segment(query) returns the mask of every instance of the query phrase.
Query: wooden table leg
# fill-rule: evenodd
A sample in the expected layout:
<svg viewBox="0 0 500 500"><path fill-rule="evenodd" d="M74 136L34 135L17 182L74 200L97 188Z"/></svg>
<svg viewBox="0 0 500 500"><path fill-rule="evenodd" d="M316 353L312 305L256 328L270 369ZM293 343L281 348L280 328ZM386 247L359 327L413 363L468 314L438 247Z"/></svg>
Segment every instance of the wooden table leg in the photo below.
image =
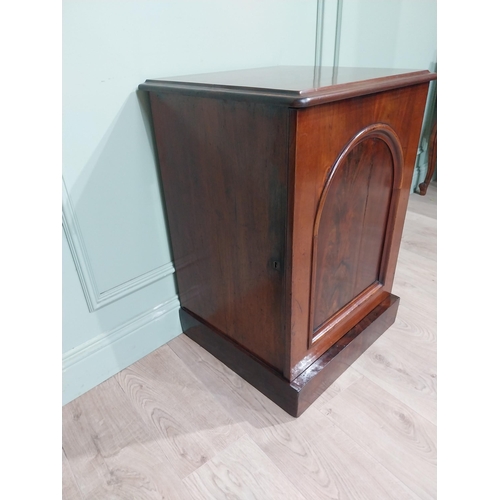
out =
<svg viewBox="0 0 500 500"><path fill-rule="evenodd" d="M428 169L425 179L419 186L419 194L423 196L426 194L429 185L431 181L435 171L437 160L437 122L435 122L430 136L429 143Z"/></svg>

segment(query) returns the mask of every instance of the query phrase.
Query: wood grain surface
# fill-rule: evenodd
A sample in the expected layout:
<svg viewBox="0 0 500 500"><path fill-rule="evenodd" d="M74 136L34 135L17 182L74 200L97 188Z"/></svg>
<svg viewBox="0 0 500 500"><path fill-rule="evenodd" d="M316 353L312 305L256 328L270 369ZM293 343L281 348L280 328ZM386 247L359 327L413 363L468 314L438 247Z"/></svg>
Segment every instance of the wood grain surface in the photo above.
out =
<svg viewBox="0 0 500 500"><path fill-rule="evenodd" d="M147 360L143 359L118 374L116 378L134 407L141 415L146 426L155 437L164 454L169 460L176 472L182 478L188 475L244 434L237 424L210 395L202 384L185 369L183 364L171 350L159 349L151 354ZM200 407L205 408L204 412L199 411Z"/></svg>
<svg viewBox="0 0 500 500"><path fill-rule="evenodd" d="M177 92L189 95L220 98L230 94L232 100L241 100L276 104L302 108L387 90L425 83L435 79L437 75L426 70L412 71L407 69L323 67L305 66L273 66L275 67L257 68L207 74L182 76L166 78L149 79L143 84L139 85L140 90L162 93Z"/></svg>
<svg viewBox="0 0 500 500"><path fill-rule="evenodd" d="M307 413L308 419L298 419L278 427L253 429L251 436L293 484L307 498L329 499L346 498L362 499L367 498L402 499L418 498L397 479L383 468L377 461L361 448L336 425L332 425L332 421L315 408L310 408ZM358 480L363 476L363 481Z"/></svg>
<svg viewBox="0 0 500 500"><path fill-rule="evenodd" d="M363 377L330 402L324 405L320 410L372 456L383 463L385 467L397 477L422 499L434 498L436 485L436 426L369 380Z"/></svg>
<svg viewBox="0 0 500 500"><path fill-rule="evenodd" d="M306 500L306 496L301 495L274 463L259 447L254 441L245 435L237 442L185 479L193 494L193 498L201 500L227 498L255 500L260 500L266 498L280 500Z"/></svg>
<svg viewBox="0 0 500 500"><path fill-rule="evenodd" d="M129 499L170 498L181 499L186 498L186 489L166 457L155 437L144 424L140 414L136 412L115 378L111 378L96 388L63 407L63 448L84 499Z"/></svg>
<svg viewBox="0 0 500 500"><path fill-rule="evenodd" d="M428 72L378 69L336 69L328 80L315 79L315 67L277 67L188 77L154 79L139 87L149 92L160 173L175 266L184 333L224 362L238 357L239 375L252 383L254 379L244 375L254 360L263 365L291 383L308 369L320 374L321 358L390 297L429 83L435 76ZM255 385L296 417L296 394L266 389L273 383ZM186 329L187 314L198 322ZM233 356L233 346L242 350ZM246 370L243 355L249 357ZM307 408L302 397L301 410Z"/></svg>
<svg viewBox="0 0 500 500"><path fill-rule="evenodd" d="M291 269L291 301L290 322L291 336L289 373L291 381L303 371L305 362L311 363L383 300L388 293L397 294L392 288L414 167L420 131L414 124L421 123L428 87L424 84L295 111L296 115L296 139L294 163L294 190ZM315 259L315 237L316 226L311 223L316 217L330 173L340 157L341 152L351 144L369 144L372 136L383 139L380 144L372 143L369 153L364 157L362 148L352 148L345 166L339 161L340 175L345 168L346 178L332 192L332 213L342 212L342 217L325 230L324 246L328 250L328 242L342 253L335 259L325 259L325 265L318 271L325 279L334 273L327 271L330 265L343 279L352 271L356 272L356 248L364 252L363 259L380 252L380 244L383 239L383 259L377 265L368 257L365 279L356 284L357 279L350 277L346 282L346 290L336 290L335 305L332 309L321 305L329 299L321 300L321 286L314 287L310 275L316 261L321 262L322 253L318 252L319 259ZM312 344L310 335L304 338L303 332L309 333L336 308L348 299L380 269L381 284L378 288L375 283L364 290L346 311L335 314L320 331L315 333ZM315 312L312 321L309 308L303 307L313 296L311 307ZM357 152L364 164L358 164L355 157ZM390 204L388 220L385 212L389 200ZM370 190L363 188L363 177ZM371 201L372 189L377 199ZM347 261L345 251L352 251ZM319 312L314 302L319 298ZM340 233L330 235L333 228ZM367 211L362 210L368 204ZM332 177L333 183L337 174Z"/></svg>
<svg viewBox="0 0 500 500"><path fill-rule="evenodd" d="M181 305L274 368L282 371L285 351L282 288L283 284L287 198L288 110L259 104L173 95L152 95L151 99L163 186Z"/></svg>
<svg viewBox="0 0 500 500"><path fill-rule="evenodd" d="M62 451L62 498L69 500L80 500L83 498L81 494L76 480L73 475L71 468L63 450Z"/></svg>
<svg viewBox="0 0 500 500"><path fill-rule="evenodd" d="M383 280L381 273L381 265L393 184L393 160L389 147L379 138L367 138L356 146L337 167L321 198L316 220L313 256L312 317L312 329L315 333L332 316L372 284Z"/></svg>
<svg viewBox="0 0 500 500"><path fill-rule="evenodd" d="M426 196L411 195L393 291L402 297L396 322L296 420L186 336L182 335L64 407L63 414L62 499L97 499L271 499L422 500L436 498L436 240L436 185L431 183Z"/></svg>
<svg viewBox="0 0 500 500"><path fill-rule="evenodd" d="M436 373L432 366L429 366L429 359L420 356L407 347L382 336L377 343L370 348L366 353L352 365L356 370L416 411L430 421L436 424Z"/></svg>

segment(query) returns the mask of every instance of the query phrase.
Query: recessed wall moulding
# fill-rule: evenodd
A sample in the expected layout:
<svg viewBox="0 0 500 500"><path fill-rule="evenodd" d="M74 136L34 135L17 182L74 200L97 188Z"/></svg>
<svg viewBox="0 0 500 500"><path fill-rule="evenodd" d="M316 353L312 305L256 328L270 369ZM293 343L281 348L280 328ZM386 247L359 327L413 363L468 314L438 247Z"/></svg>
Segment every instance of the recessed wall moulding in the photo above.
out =
<svg viewBox="0 0 500 500"><path fill-rule="evenodd" d="M320 74L312 67L276 67L145 81L139 88L149 91L181 305L181 319L184 332L295 417L304 411L350 364L394 322L399 301L391 292L429 83L436 75L426 71L350 68L323 68Z"/></svg>

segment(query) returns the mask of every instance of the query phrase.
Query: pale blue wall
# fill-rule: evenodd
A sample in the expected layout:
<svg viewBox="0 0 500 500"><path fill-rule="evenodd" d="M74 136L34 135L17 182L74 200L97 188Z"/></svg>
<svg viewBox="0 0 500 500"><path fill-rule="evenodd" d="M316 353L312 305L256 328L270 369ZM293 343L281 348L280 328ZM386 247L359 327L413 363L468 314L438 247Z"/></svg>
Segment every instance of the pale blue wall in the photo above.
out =
<svg viewBox="0 0 500 500"><path fill-rule="evenodd" d="M146 94L137 91L137 86L147 78L281 64L314 64L316 3L305 0L235 0L175 1L127 0L63 1L63 316L63 403L68 402L161 345L180 333L174 275L160 196Z"/></svg>
<svg viewBox="0 0 500 500"><path fill-rule="evenodd" d="M335 46L337 0L175 0L114 0L82 1L64 0L63 5L63 387L63 402L68 402L142 357L180 333L174 273L165 226L156 168L147 97L135 89L147 78L276 65L312 65L316 59L327 65L332 64ZM343 2L339 58L341 65L356 65L427 68L435 58L435 0L347 0Z"/></svg>
<svg viewBox="0 0 500 500"><path fill-rule="evenodd" d="M342 25L339 65L397 68L431 69L431 65L436 62L436 42L437 38L436 25L436 0L344 0L342 12Z"/></svg>
<svg viewBox="0 0 500 500"><path fill-rule="evenodd" d="M437 56L437 25L436 0L343 0L339 58L339 66L358 66L436 70ZM432 119L435 83L432 83L424 121L423 134L419 149L412 184L413 191L424 180L427 169L427 140L430 133L429 123Z"/></svg>

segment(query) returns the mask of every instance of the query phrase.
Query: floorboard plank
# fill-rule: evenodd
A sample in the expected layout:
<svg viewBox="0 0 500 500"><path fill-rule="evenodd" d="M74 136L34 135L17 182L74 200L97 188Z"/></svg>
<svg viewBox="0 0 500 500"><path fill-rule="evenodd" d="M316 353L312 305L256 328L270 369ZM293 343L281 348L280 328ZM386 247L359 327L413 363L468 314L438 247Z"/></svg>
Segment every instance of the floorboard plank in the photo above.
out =
<svg viewBox="0 0 500 500"><path fill-rule="evenodd" d="M253 427L259 428L264 426L281 425L295 419L283 410L200 346L184 335L181 335L168 344L184 363L186 367L210 392L234 419L240 422L245 432L249 432Z"/></svg>
<svg viewBox="0 0 500 500"><path fill-rule="evenodd" d="M352 384L363 376L354 368L351 365L346 371L325 390L318 398L313 405L318 408L339 394L346 389Z"/></svg>
<svg viewBox="0 0 500 500"><path fill-rule="evenodd" d="M64 450L62 450L62 500L83 500L83 498L77 484L68 461L65 455Z"/></svg>
<svg viewBox="0 0 500 500"><path fill-rule="evenodd" d="M371 381L363 377L322 407L321 411L331 419L338 427L417 495L424 500L436 498L436 426L412 410L406 405Z"/></svg>
<svg viewBox="0 0 500 500"><path fill-rule="evenodd" d="M366 500L371 499L389 500L418 499L409 489L343 432L326 416L314 408L310 408L300 418L279 427L255 429L251 437L288 478L293 485L307 498L324 499Z"/></svg>
<svg viewBox="0 0 500 500"><path fill-rule="evenodd" d="M406 347L427 360L434 366L436 366L437 360L436 345L437 347L436 324L436 320L431 319L425 312L414 309L405 304L400 304L395 324L384 334L385 337Z"/></svg>
<svg viewBox="0 0 500 500"><path fill-rule="evenodd" d="M436 424L437 386L436 364L430 359L421 357L409 346L405 347L383 335L353 364L353 368L404 403L431 422Z"/></svg>
<svg viewBox="0 0 500 500"><path fill-rule="evenodd" d="M428 187L427 192L425 196L421 196L413 192L410 197L408 206L408 210L414 212L436 219L437 217L437 182L431 182Z"/></svg>
<svg viewBox="0 0 500 500"><path fill-rule="evenodd" d="M406 215L404 229L401 242L401 248L426 258L432 261L436 262L437 258L436 254L437 238L436 232L437 222L436 220L416 212L408 211Z"/></svg>
<svg viewBox="0 0 500 500"><path fill-rule="evenodd" d="M184 500L189 497L186 489L171 467L154 438L147 430L114 378L112 378L63 407L63 448L84 499L100 499L107 500L120 499L141 500L152 499L159 500L163 498Z"/></svg>
<svg viewBox="0 0 500 500"><path fill-rule="evenodd" d="M194 498L199 500L224 499L234 499L257 500L269 499L278 500L306 500L272 462L249 437L245 436L219 454L190 475L183 482L189 487Z"/></svg>
<svg viewBox="0 0 500 500"><path fill-rule="evenodd" d="M169 346L165 345L118 374L116 378L146 425L157 441L179 476L183 478L198 468L244 434L242 429L217 401L201 382L194 377Z"/></svg>

